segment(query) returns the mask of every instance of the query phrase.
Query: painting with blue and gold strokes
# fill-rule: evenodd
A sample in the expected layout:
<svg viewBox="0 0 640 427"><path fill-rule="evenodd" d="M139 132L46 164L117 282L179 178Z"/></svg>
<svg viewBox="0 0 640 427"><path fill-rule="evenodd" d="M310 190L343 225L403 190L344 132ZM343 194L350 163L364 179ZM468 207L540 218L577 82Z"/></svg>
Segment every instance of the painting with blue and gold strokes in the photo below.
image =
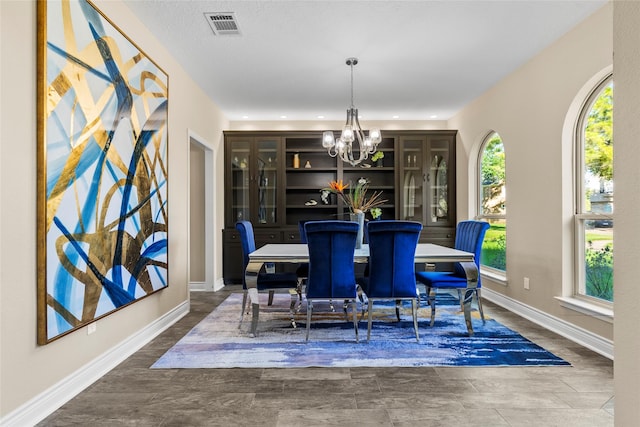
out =
<svg viewBox="0 0 640 427"><path fill-rule="evenodd" d="M91 3L85 0L38 1L38 344L45 344L168 286L168 206L167 197L168 175L167 155L168 151L168 75L143 52Z"/></svg>

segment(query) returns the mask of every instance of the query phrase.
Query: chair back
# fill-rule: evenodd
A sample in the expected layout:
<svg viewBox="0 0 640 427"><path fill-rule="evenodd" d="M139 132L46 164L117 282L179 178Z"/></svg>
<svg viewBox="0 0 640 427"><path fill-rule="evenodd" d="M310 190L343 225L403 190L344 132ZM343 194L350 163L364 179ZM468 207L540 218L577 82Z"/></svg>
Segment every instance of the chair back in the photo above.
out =
<svg viewBox="0 0 640 427"><path fill-rule="evenodd" d="M298 223L300 239L300 243L307 243L307 241L305 227L304 227L306 222L308 222L308 220L300 220Z"/></svg>
<svg viewBox="0 0 640 427"><path fill-rule="evenodd" d="M370 252L369 265L369 278L367 296L373 298L393 297L404 298L416 297L415 260L415 253L422 228L422 224L412 221L378 220L368 222L367 226Z"/></svg>
<svg viewBox="0 0 640 427"><path fill-rule="evenodd" d="M490 224L484 221L467 220L459 222L456 229L455 245L455 249L461 250L474 253L474 261L478 268L480 268L480 261L482 245L486 231L490 228ZM454 267L455 274L465 277L464 269L457 262ZM480 287L480 277L478 277L478 287Z"/></svg>
<svg viewBox="0 0 640 427"><path fill-rule="evenodd" d="M309 270L306 287L306 298L349 299L356 298L356 287L354 265L354 255L358 230L358 223L345 221L312 221L304 224L309 253Z"/></svg>
<svg viewBox="0 0 640 427"><path fill-rule="evenodd" d="M243 257L243 271L245 270L248 264L249 260L249 254L256 250L254 233L252 225L250 221L243 220L236 223L235 227L239 231ZM245 278L243 273L243 287L246 287Z"/></svg>

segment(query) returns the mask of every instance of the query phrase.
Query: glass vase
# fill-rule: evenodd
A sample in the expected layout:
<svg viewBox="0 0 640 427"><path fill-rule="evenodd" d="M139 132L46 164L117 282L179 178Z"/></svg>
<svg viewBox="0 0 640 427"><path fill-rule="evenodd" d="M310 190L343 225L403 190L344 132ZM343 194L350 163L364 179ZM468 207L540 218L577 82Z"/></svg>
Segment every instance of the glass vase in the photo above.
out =
<svg viewBox="0 0 640 427"><path fill-rule="evenodd" d="M358 223L358 232L356 242L356 249L360 249L363 243L364 229L364 223L365 215L362 211L357 213L350 213L350 220Z"/></svg>

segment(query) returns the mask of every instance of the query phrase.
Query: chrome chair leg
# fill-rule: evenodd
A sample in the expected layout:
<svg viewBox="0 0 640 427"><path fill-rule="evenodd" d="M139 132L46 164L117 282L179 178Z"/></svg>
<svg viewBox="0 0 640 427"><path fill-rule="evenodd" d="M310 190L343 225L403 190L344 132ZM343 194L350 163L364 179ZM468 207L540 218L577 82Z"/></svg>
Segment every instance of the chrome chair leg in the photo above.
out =
<svg viewBox="0 0 640 427"><path fill-rule="evenodd" d="M275 292L272 290L270 290L269 293L268 302L268 306L271 306L273 302L274 294Z"/></svg>
<svg viewBox="0 0 640 427"><path fill-rule="evenodd" d="M358 323L357 320L357 302L355 298L353 301L352 299L352 307L353 321L355 332L356 339L356 343L359 343Z"/></svg>
<svg viewBox="0 0 640 427"><path fill-rule="evenodd" d="M296 310L296 306L298 299L298 295L296 291L292 289L289 290L290 296L290 319L291 325L294 329L298 327L297 326L295 319Z"/></svg>
<svg viewBox="0 0 640 427"><path fill-rule="evenodd" d="M308 342L309 338L310 327L312 314L313 306L312 301L307 299L307 315L306 336L306 342Z"/></svg>
<svg viewBox="0 0 640 427"><path fill-rule="evenodd" d="M418 319L417 316L417 299L413 299L411 300L412 306L412 311L414 328L417 342L419 343Z"/></svg>
<svg viewBox="0 0 640 427"><path fill-rule="evenodd" d="M373 303L371 298L369 298L368 303L368 321L367 338L367 342L371 341L370 340L371 331L372 325L372 311L373 311L372 307Z"/></svg>
<svg viewBox="0 0 640 427"><path fill-rule="evenodd" d="M482 304L481 299L481 291L478 287L475 292L479 311L480 313L483 324L486 324L485 318L484 316Z"/></svg>
<svg viewBox="0 0 640 427"><path fill-rule="evenodd" d="M434 326L436 310L436 305L435 307L436 299L436 289L434 288L429 287L428 289L427 287L427 300L430 305L431 309L431 313L430 326Z"/></svg>

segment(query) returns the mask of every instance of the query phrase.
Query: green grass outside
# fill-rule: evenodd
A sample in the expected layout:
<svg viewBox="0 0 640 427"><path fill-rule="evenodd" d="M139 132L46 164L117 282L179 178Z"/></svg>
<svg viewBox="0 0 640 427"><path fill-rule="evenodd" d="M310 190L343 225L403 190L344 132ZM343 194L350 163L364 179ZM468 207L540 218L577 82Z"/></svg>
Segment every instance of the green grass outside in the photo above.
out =
<svg viewBox="0 0 640 427"><path fill-rule="evenodd" d="M483 244L481 258L481 264L490 267L505 271L506 269L506 228L504 224L497 224L493 223L486 233Z"/></svg>
<svg viewBox="0 0 640 427"><path fill-rule="evenodd" d="M610 234L595 233L591 233L587 232L585 236L586 241L595 241L612 240L612 235Z"/></svg>

